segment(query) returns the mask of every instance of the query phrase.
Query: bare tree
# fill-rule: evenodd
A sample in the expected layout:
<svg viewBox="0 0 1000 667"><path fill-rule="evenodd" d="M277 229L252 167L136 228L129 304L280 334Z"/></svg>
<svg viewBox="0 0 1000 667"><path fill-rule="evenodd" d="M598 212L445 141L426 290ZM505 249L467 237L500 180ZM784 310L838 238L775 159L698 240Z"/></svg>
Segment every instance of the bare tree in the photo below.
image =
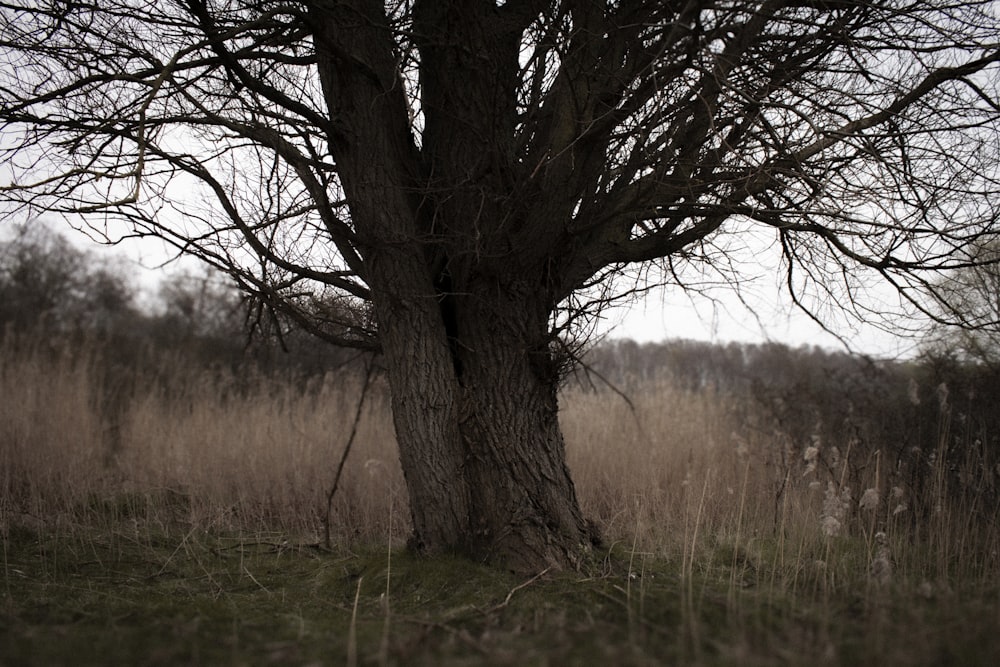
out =
<svg viewBox="0 0 1000 667"><path fill-rule="evenodd" d="M82 335L107 335L135 324L137 316L134 291L124 278L124 267L113 262L107 263L72 245L65 237L35 220L30 225L19 225L8 228L15 233L9 241L0 241L0 338L8 332L43 337Z"/></svg>
<svg viewBox="0 0 1000 667"><path fill-rule="evenodd" d="M869 274L886 280L914 305L939 272L977 263L969 244L997 232L998 76L1000 22L994 2L551 0L143 1L4 3L0 97L7 202L86 220L92 229L114 238L110 220L126 222L126 234L162 238L222 269L274 308L336 343L381 350L392 389L395 425L410 498L415 546L430 553L452 549L521 571L571 565L594 534L580 510L565 460L555 396L570 340L606 304L655 282L678 283L690 266L739 282L727 253L732 244L761 229L782 252L786 286L794 296L831 294L865 315L854 290ZM332 309L371 316L316 324L304 302L321 289L361 308Z"/></svg>
<svg viewBox="0 0 1000 667"><path fill-rule="evenodd" d="M978 247L975 252L975 264L950 273L935 284L932 293L932 309L936 316L930 326L924 342L925 351L933 356L955 355L964 360L980 363L995 370L1000 370L1000 245L995 242Z"/></svg>

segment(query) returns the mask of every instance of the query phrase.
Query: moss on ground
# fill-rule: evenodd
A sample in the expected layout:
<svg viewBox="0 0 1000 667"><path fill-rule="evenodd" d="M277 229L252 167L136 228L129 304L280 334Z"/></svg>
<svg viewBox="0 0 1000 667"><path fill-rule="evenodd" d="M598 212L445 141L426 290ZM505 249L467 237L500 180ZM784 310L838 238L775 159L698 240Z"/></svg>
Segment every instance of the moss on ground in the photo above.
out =
<svg viewBox="0 0 1000 667"><path fill-rule="evenodd" d="M791 597L787 588L735 577L724 566L735 559L731 550L683 580L679 563L615 549L596 555L585 571L523 578L453 557L420 558L404 551L379 548L326 550L290 543L280 535L231 536L113 531L48 536L25 529L11 529L3 540L3 587L0 596L0 665L332 664L467 665L840 664L928 664L938 662L994 664L1000 655L996 590L964 602L954 591L925 599L903 591L876 598L856 588L824 599ZM904 638L916 628L920 640Z"/></svg>

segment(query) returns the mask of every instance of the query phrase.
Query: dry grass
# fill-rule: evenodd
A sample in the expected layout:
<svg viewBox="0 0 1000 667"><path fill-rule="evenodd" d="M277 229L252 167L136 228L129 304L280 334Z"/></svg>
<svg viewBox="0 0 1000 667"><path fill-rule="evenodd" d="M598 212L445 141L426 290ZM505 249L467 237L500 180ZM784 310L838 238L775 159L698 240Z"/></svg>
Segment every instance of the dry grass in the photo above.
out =
<svg viewBox="0 0 1000 667"><path fill-rule="evenodd" d="M979 641L1000 627L1000 515L972 494L945 494L943 469L929 499L910 498L879 453L852 451L853 443L795 443L749 419L729 398L710 392L689 393L659 382L631 392L632 406L612 393L568 389L562 399L567 451L585 513L602 523L611 550L627 562L624 578L611 592L621 596L630 646L640 646L653 621L654 572L677 583L679 620L672 657L694 662L841 661L921 663L949 640L942 618L979 618ZM187 545L192 534L274 536L300 545L320 541L326 496L352 423L360 388L357 380L332 377L306 385L260 377L237 382L228 374L167 365L139 384L115 418L101 408L100 355L92 350L46 350L7 343L0 355L0 517L6 555L8 534L19 529L71 537L77 529L172 535ZM334 505L332 532L339 545L401 544L408 531L407 506L384 392L375 391L365 411ZM962 475L989 479L995 462L983 459ZM119 435L116 451L107 442L111 425ZM933 508L925 517L913 516L917 505ZM348 601L361 590L359 581L347 588ZM911 624L916 629L904 639L896 635ZM948 437L943 415L941 438Z"/></svg>
<svg viewBox="0 0 1000 667"><path fill-rule="evenodd" d="M304 537L319 530L325 508L325 499L354 417L361 381L331 377L305 386L261 377L237 380L228 373L193 369L182 364L148 373L118 414L108 416L101 408L100 356L93 351L27 352L9 345L0 352L0 392L7 399L0 404L0 437L3 441L0 518L3 526L19 520L40 520L79 512L94 500L116 498L146 513L164 512L157 519L222 531L281 531ZM390 496L396 495L393 521L404 521L403 489L391 423L384 401L370 397L359 425L358 437L334 504L333 525L342 539L380 540L386 532ZM107 435L114 427L120 435L116 452Z"/></svg>

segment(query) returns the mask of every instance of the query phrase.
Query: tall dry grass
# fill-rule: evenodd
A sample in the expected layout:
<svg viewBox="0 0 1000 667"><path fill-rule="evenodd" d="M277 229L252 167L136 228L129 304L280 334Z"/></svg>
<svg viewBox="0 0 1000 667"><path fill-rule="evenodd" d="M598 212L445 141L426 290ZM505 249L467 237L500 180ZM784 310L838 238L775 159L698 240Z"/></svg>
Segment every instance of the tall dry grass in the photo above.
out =
<svg viewBox="0 0 1000 667"><path fill-rule="evenodd" d="M105 397L107 351L95 346L53 349L9 338L0 349L0 520L0 528L19 522L48 522L55 517L76 520L105 516L109 510L123 519L140 515L169 527L229 531L281 531L305 538L321 530L329 490L357 410L360 379L330 376L305 383L256 375L237 377L231 372L195 368L180 359L164 359L132 380L135 388L109 411ZM405 524L405 502L391 422L384 400L375 392L369 396L359 422L357 437L332 507L332 526L338 539L379 540L391 521Z"/></svg>
<svg viewBox="0 0 1000 667"><path fill-rule="evenodd" d="M70 348L30 346L9 336L0 348L0 474L0 520L5 526L17 515L41 517L52 516L78 503L81 494L110 492L108 472L104 464L103 423L94 408L98 387L94 385L90 354L78 354Z"/></svg>
<svg viewBox="0 0 1000 667"><path fill-rule="evenodd" d="M938 466L919 498L877 446L862 446L846 434L841 442L794 442L736 398L712 391L683 391L663 380L641 384L630 392L631 405L613 392L568 388L562 396L562 416L570 464L585 513L603 525L608 543L674 561L685 578L722 577L732 588L767 585L779 590L825 595L853 586L880 587L872 577L873 564L885 555L893 581L930 595L961 585L984 584L1000 580L1000 519L997 508L975 493L951 494L945 479L957 474L980 485L995 482L996 463L985 449L961 471L947 471L942 457L924 456L921 465ZM8 338L0 354L0 529L21 523L142 520L172 530L280 532L301 540L320 539L327 497L357 409L361 380L351 376L301 381L193 368L181 361L165 359L133 380L134 389L110 410L106 400L108 351L95 346L53 348ZM361 415L358 433L333 504L331 532L337 541L384 543L390 533L400 542L408 532L408 510L384 388L375 387ZM950 438L947 406L941 403L941 443Z"/></svg>

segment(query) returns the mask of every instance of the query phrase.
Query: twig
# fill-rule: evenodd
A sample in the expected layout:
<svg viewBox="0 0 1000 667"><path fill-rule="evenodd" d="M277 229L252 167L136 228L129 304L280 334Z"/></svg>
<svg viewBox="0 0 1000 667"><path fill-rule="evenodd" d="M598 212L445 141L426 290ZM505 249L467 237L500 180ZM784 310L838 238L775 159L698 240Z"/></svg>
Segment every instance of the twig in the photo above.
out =
<svg viewBox="0 0 1000 667"><path fill-rule="evenodd" d="M347 663L348 667L356 667L357 663L357 640L356 631L357 611L361 588L364 577L362 575L358 580L356 592L352 609L347 641Z"/></svg>
<svg viewBox="0 0 1000 667"><path fill-rule="evenodd" d="M442 630L450 634L454 637L462 641L475 650L485 655L489 655L492 651L488 648L471 636L467 630L463 628L456 628L446 623L417 617L405 616L396 616L395 619L399 621L420 625L427 628Z"/></svg>
<svg viewBox="0 0 1000 667"><path fill-rule="evenodd" d="M585 374L590 385L596 389L593 382L589 377L592 375L599 379L603 383L626 404L633 419L636 427L640 435L647 441L652 442L652 440L646 432L634 403L626 392L620 388L613 382L581 358L577 357L575 360L582 367Z"/></svg>
<svg viewBox="0 0 1000 667"><path fill-rule="evenodd" d="M246 575L261 589L266 593L270 594L269 589L260 583L248 569L243 565L243 570Z"/></svg>
<svg viewBox="0 0 1000 667"><path fill-rule="evenodd" d="M500 610L506 607L516 592L530 585L548 573L551 569L551 567L544 569L536 575L511 589L507 595L504 601L483 612L485 614L489 614Z"/></svg>
<svg viewBox="0 0 1000 667"><path fill-rule="evenodd" d="M370 386L374 367L373 359L369 358L365 365L365 378L361 394L358 403L350 435L339 462L335 477L331 488L327 495L326 511L324 521L324 544L328 550L332 550L331 535L331 517L333 500L339 485L346 461L356 437L361 416L367 393Z"/></svg>

